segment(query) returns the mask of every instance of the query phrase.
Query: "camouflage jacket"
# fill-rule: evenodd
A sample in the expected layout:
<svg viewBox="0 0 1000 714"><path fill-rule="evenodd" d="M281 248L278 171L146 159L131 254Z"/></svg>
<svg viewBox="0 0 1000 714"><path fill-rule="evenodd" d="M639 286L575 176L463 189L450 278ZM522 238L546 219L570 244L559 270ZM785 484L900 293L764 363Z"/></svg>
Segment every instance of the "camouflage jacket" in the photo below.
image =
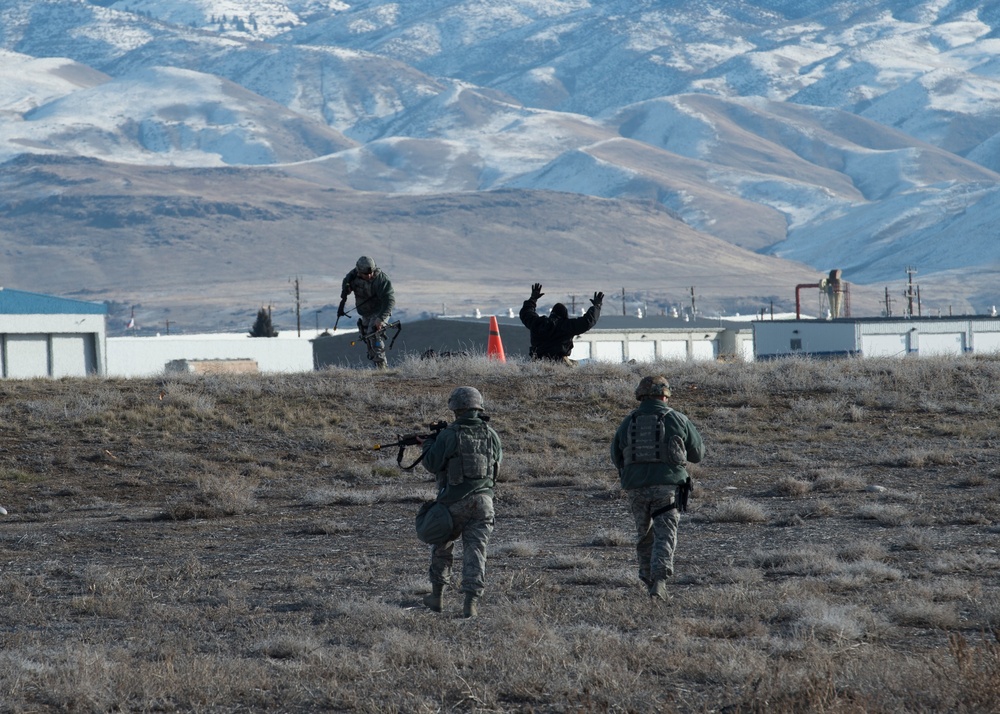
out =
<svg viewBox="0 0 1000 714"><path fill-rule="evenodd" d="M634 411L624 418L617 430L611 445L611 459L619 474L622 488L629 489L658 485L674 485L683 483L690 477L683 466L673 466L666 463L635 463L625 466L625 451L628 447L628 434L633 414L649 414L662 413L667 437L676 434L683 439L687 452L687 460L691 463L699 463L704 456L704 445L700 434L692 422L684 415L672 409L664 402L654 399L644 399Z"/></svg>
<svg viewBox="0 0 1000 714"><path fill-rule="evenodd" d="M387 322L395 305L394 291L390 278L380 269L376 268L374 276L369 282L358 275L357 269L352 269L345 277L342 284L342 298L353 292L355 296L355 303L358 315L364 318L376 318L383 322Z"/></svg>

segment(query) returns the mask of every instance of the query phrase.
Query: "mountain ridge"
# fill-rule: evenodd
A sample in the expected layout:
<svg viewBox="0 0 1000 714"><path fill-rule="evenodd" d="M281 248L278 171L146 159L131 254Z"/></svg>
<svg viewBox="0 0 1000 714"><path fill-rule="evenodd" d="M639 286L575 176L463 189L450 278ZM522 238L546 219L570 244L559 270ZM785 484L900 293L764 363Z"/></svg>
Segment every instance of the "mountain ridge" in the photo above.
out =
<svg viewBox="0 0 1000 714"><path fill-rule="evenodd" d="M595 272L558 252L563 232L595 233L579 216L559 214L574 203L563 195L589 196L587 221L603 200L670 216L717 255L724 244L735 251L719 265L744 264L731 296L705 294L705 309L792 302L789 288L840 267L859 292L856 308L880 309L874 294L904 280L914 264L932 285L926 292L929 307L983 312L1000 300L989 271L998 262L991 229L1000 218L1000 61L1000 10L980 0L943 4L920 0L821 3L727 2L668 9L654 3L525 0L487 4L450 0L387 3L169 0L87 3L79 0L11 1L0 13L0 71L18 79L0 94L0 179L23 194L56 195L66 188L24 168L44 156L102 160L64 165L89 168L108 201L128 200L115 184L204 167L271 168L246 182L231 174L194 208L174 242L206 241L209 253L240 242L227 224L212 225L213 205L261 205L295 185L353 193L370 214L352 213L351 245L428 267L417 246L378 231L379 201L424 196L406 229L427 236L417 227L427 205L449 194L451 230L470 230L456 215L486 210L476 193L507 191L544 232L520 234L482 218L484 241L508 240L513 255L535 255L531 262L508 264L504 284L532 283L543 273L567 272L566 282L593 280ZM3 280L27 280L18 287L65 290L65 284L26 269L17 251L44 237L44 221L27 222L24 211L50 204L7 201L0 212L0 247L13 261ZM59 213L59 231L102 226L109 245L127 239L115 232L133 220L152 225L169 218L149 203L133 212L101 209L101 196L82 197L76 198L97 215ZM115 301L116 271L96 265L87 274L94 294ZM293 233L301 217L284 208L259 214L278 236ZM176 296L221 276L218 269L176 278ZM781 291L756 291L770 272L801 271ZM266 285L268 267L242 258L232 268ZM458 246L444 274L464 269L465 239L451 235ZM633 212L616 208L628 235L648 222ZM414 312L440 301L429 281ZM542 221L538 201L546 199L553 218ZM447 297L450 280L442 274L437 291ZM609 236L605 253L623 249ZM315 283L328 280L309 263ZM551 246L536 256L532 241Z"/></svg>

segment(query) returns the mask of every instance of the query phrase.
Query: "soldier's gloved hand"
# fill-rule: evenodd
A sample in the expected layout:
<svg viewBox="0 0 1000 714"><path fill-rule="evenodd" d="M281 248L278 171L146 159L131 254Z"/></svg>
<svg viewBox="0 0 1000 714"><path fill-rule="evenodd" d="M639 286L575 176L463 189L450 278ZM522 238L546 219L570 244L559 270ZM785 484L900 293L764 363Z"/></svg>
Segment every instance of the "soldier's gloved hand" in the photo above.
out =
<svg viewBox="0 0 1000 714"><path fill-rule="evenodd" d="M595 292L593 297L590 302L596 307L601 307L603 302L604 294L603 292Z"/></svg>
<svg viewBox="0 0 1000 714"><path fill-rule="evenodd" d="M344 317L348 314L345 311L343 306L339 306L341 307L338 307L337 316L340 317Z"/></svg>
<svg viewBox="0 0 1000 714"><path fill-rule="evenodd" d="M542 287L541 283L536 283L532 285L531 294L531 300L536 301L545 294L542 291Z"/></svg>

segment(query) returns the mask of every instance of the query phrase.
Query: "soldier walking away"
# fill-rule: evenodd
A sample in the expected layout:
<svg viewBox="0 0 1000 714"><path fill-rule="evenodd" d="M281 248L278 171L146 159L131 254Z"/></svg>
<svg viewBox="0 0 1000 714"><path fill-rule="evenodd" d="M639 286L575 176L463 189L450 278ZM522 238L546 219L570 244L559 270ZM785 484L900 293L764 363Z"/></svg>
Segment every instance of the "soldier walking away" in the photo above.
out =
<svg viewBox="0 0 1000 714"><path fill-rule="evenodd" d="M376 368L383 369L387 367L385 350L384 333L379 331L389 322L395 303L394 290L390 279L376 264L373 258L363 255L357 260L355 268L348 272L342 283L341 301L338 310L338 317L346 316L345 306L348 295L353 292L355 296L355 306L359 317L358 326L363 338L374 335L371 339L365 339L368 349L368 357L374 364Z"/></svg>
<svg viewBox="0 0 1000 714"><path fill-rule="evenodd" d="M450 581L455 545L458 538L462 539L462 568L461 589L464 595L463 617L470 618L478 615L478 604L484 589L488 542L494 528L493 492L503 452L499 436L488 424L489 417L483 414L483 397L477 389L467 386L455 388L448 399L448 408L455 412L456 420L436 435L428 438L422 443L424 467L436 476L438 491L437 501L447 507L452 517L453 527L449 540L442 545L431 545L430 580L433 592L423 598L424 605L437 613L443 610L443 595Z"/></svg>
<svg viewBox="0 0 1000 714"><path fill-rule="evenodd" d="M640 404L619 425L611 445L611 459L619 473L621 485L627 494L637 533L636 549L640 578L647 587L651 599L662 601L667 599L666 578L672 577L680 510L686 510L687 495L691 486L690 477L685 467L688 462L699 463L705 455L702 438L695 426L685 415L666 406L672 390L664 376L643 377L634 393Z"/></svg>
<svg viewBox="0 0 1000 714"><path fill-rule="evenodd" d="M530 356L534 359L560 361L569 364L575 364L569 357L574 347L573 338L586 332L596 325L600 317L604 294L596 291L591 301L591 306L583 316L570 319L566 306L558 302L551 308L549 316L539 316L536 311L538 299L544 295L541 283L536 283L532 286L530 298L524 302L519 314L521 321L530 330Z"/></svg>

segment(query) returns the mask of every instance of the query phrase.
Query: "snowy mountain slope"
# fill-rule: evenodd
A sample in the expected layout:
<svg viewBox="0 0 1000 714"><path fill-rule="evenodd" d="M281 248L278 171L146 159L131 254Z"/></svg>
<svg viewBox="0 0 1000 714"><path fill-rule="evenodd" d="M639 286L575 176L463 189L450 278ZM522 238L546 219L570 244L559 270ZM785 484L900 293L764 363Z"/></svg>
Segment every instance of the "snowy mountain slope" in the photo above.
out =
<svg viewBox="0 0 1000 714"><path fill-rule="evenodd" d="M22 75L38 79L0 88L0 159L28 152L99 157L111 163L199 166L267 164L301 180L335 189L415 195L454 192L465 202L484 189L514 188L548 197L557 212L556 191L644 206L682 220L701 237L807 262L817 270L848 266L847 280L877 283L899 274L903 264L919 262L924 277L966 270L985 283L999 207L993 198L1000 156L1000 6L990 0L728 0L689 2L554 0L283 0L7 0L0 8L0 48L20 55L0 55L0 73L18 74L11 57L34 57L38 63L74 61L79 83L60 84L39 63ZM1000 303L1000 288L982 287L979 297ZM973 287L952 279L952 289Z"/></svg>
<svg viewBox="0 0 1000 714"><path fill-rule="evenodd" d="M353 143L326 125L310 121L219 77L179 69L155 68L68 94L25 113L21 122L0 124L0 160L12 159L23 145L47 153L72 154L135 163L150 162L149 154L156 155L155 163L193 166L219 164L267 164L302 160L348 148Z"/></svg>
<svg viewBox="0 0 1000 714"><path fill-rule="evenodd" d="M287 3L275 0L188 0L165 3L157 0L122 0L110 3L113 9L142 14L168 23L217 32L222 35L249 38L265 39L284 32L293 27L304 24L304 20ZM347 7L342 3L325 4L327 11L333 6Z"/></svg>
<svg viewBox="0 0 1000 714"><path fill-rule="evenodd" d="M78 63L62 58L36 59L23 54L0 50L0 116L18 116L56 98L70 94L80 89L92 87L107 81L110 77Z"/></svg>
<svg viewBox="0 0 1000 714"><path fill-rule="evenodd" d="M977 286L971 274L989 266L995 271L1000 262L1000 243L987 237L995 234L1000 214L1000 186L995 182L979 184L945 184L899 194L884 201L862 204L849 211L834 212L806 228L790 230L788 239L771 249L774 254L788 259L814 264L821 262L838 265L856 281L874 283L900 271L901 260L919 266L924 273L971 271L965 289L981 292L992 305L997 294L988 281Z"/></svg>

